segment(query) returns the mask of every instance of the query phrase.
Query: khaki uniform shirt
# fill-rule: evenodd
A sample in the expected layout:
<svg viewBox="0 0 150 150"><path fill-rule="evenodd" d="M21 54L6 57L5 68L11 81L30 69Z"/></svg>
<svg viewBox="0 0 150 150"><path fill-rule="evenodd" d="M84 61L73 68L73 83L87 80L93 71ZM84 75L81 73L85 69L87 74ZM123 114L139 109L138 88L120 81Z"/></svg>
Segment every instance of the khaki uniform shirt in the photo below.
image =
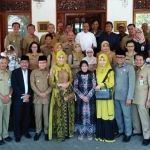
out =
<svg viewBox="0 0 150 150"><path fill-rule="evenodd" d="M39 68L38 65L38 60L39 56L42 56L44 54L42 53L35 53L37 54L30 53L25 54L29 57L30 64L29 65L29 69L31 69L31 70Z"/></svg>
<svg viewBox="0 0 150 150"><path fill-rule="evenodd" d="M133 39L130 35L125 35L127 36L124 36L120 44L121 49L124 50L125 50L126 44L126 42Z"/></svg>
<svg viewBox="0 0 150 150"><path fill-rule="evenodd" d="M9 95L10 90L11 86L11 72L8 70L7 70L4 72L0 71L0 94L4 96ZM4 105L5 105L7 104L3 104L3 102L1 98L0 100L0 107ZM11 103L11 101L8 102Z"/></svg>
<svg viewBox="0 0 150 150"><path fill-rule="evenodd" d="M134 55L138 54L134 51L132 55L128 55L130 54L127 52L126 53L126 63L131 64L129 65L134 65Z"/></svg>
<svg viewBox="0 0 150 150"><path fill-rule="evenodd" d="M66 42L62 44L63 48L63 51L66 53L67 57L71 54L72 54L73 49L74 45L74 42L70 44L67 42Z"/></svg>
<svg viewBox="0 0 150 150"><path fill-rule="evenodd" d="M150 43L150 34L148 32L146 36L146 38L148 39L149 45Z"/></svg>
<svg viewBox="0 0 150 150"><path fill-rule="evenodd" d="M56 43L60 42L59 41L59 36L55 33L52 34L53 37L51 45L54 47ZM45 34L41 36L40 43L41 46L45 44L45 38L46 34ZM47 34L49 34L48 32Z"/></svg>
<svg viewBox="0 0 150 150"><path fill-rule="evenodd" d="M34 35L31 35L29 34L25 36L23 40L23 44L22 48L25 50L25 54L28 53L29 46L33 41L39 43L39 39L38 36Z"/></svg>
<svg viewBox="0 0 150 150"><path fill-rule="evenodd" d="M50 93L52 89L51 88L48 82L49 75L49 71L45 70L36 69L32 71L31 74L30 78L31 86L32 90L33 88L34 94L34 98L33 103L36 104L49 104L50 98ZM43 98L43 99L40 97L40 93L46 93L46 98Z"/></svg>
<svg viewBox="0 0 150 150"><path fill-rule="evenodd" d="M14 46L18 52L18 57L20 58L22 55L22 43L23 39L19 34L15 35L12 33L10 34L5 37L4 44L5 49L9 46L7 45L11 45L10 44Z"/></svg>
<svg viewBox="0 0 150 150"><path fill-rule="evenodd" d="M40 47L41 51L43 54L44 55L46 56L51 55L53 48L51 45L50 47L45 44L46 45L43 45Z"/></svg>
<svg viewBox="0 0 150 150"><path fill-rule="evenodd" d="M60 43L64 43L67 42L67 34L66 33L64 34L59 37L59 41Z"/></svg>
<svg viewBox="0 0 150 150"><path fill-rule="evenodd" d="M143 104L141 105L145 104L148 98L148 93L150 85L150 68L144 64L141 68L141 69L136 70L136 76L135 89L133 101L134 104Z"/></svg>

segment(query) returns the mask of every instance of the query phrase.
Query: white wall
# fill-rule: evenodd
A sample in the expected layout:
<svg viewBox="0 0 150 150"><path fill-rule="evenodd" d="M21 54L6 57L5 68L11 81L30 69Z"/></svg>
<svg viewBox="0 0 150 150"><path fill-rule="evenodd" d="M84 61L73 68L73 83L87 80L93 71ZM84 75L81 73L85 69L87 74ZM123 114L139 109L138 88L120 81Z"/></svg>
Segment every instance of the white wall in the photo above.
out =
<svg viewBox="0 0 150 150"><path fill-rule="evenodd" d="M128 0L128 6L124 7L122 5L122 1L124 0L107 0L107 21L110 21L114 23L114 21L127 21L127 24L132 23L133 23L133 0Z"/></svg>
<svg viewBox="0 0 150 150"><path fill-rule="evenodd" d="M39 10L36 6L36 2L32 0L32 25L33 23L36 27L36 31L35 34L40 37L45 33L43 32L38 32L37 26L37 22L42 21L49 21L49 22L54 24L55 26L56 24L56 0L45 0L45 2L42 2L42 6Z"/></svg>

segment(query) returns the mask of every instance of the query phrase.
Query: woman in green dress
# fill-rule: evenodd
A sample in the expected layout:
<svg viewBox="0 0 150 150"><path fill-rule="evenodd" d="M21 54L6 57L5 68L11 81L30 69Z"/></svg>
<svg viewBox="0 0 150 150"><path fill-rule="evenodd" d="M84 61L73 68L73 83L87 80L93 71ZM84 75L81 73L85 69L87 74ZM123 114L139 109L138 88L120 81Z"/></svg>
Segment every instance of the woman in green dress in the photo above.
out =
<svg viewBox="0 0 150 150"><path fill-rule="evenodd" d="M72 78L72 74L70 68L68 64L66 64L66 56L64 52L63 51L59 51L56 55L56 64L52 67L51 74L49 78L49 82L52 88L53 88L50 106L49 125L49 140L53 139L52 138L52 136L56 136L59 141L64 141L64 140L74 136L74 121L75 111L74 100L75 98L73 93L73 89L71 84L73 80ZM72 94L73 96L68 97L68 95L70 95Z"/></svg>

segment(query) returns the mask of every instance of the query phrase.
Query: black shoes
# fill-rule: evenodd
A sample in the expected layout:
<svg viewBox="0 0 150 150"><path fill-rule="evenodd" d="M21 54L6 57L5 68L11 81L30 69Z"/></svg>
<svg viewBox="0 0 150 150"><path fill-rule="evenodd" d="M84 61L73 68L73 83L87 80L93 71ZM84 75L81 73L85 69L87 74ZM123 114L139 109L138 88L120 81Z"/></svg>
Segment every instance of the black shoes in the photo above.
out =
<svg viewBox="0 0 150 150"><path fill-rule="evenodd" d="M8 136L7 138L4 138L5 141L10 142L12 141L12 138Z"/></svg>
<svg viewBox="0 0 150 150"><path fill-rule="evenodd" d="M117 133L119 134L115 134L115 138L117 138L121 136L122 135L124 135L124 133Z"/></svg>
<svg viewBox="0 0 150 150"><path fill-rule="evenodd" d="M4 145L5 144L4 140L0 140L0 145Z"/></svg>
<svg viewBox="0 0 150 150"><path fill-rule="evenodd" d="M38 134L37 132L34 137L34 141L38 141L41 134L41 133Z"/></svg>
<svg viewBox="0 0 150 150"><path fill-rule="evenodd" d="M45 134L45 141L49 141L48 136L48 134Z"/></svg>
<svg viewBox="0 0 150 150"><path fill-rule="evenodd" d="M19 137L15 137L15 140L17 143L20 142L21 138Z"/></svg>
<svg viewBox="0 0 150 150"><path fill-rule="evenodd" d="M142 143L143 146L148 146L146 145L150 144L150 139L144 139Z"/></svg>
<svg viewBox="0 0 150 150"><path fill-rule="evenodd" d="M24 135L26 136L25 137L28 139L32 138L30 134L28 133Z"/></svg>
<svg viewBox="0 0 150 150"><path fill-rule="evenodd" d="M123 139L123 142L129 142L131 138L131 136L127 136L125 135Z"/></svg>

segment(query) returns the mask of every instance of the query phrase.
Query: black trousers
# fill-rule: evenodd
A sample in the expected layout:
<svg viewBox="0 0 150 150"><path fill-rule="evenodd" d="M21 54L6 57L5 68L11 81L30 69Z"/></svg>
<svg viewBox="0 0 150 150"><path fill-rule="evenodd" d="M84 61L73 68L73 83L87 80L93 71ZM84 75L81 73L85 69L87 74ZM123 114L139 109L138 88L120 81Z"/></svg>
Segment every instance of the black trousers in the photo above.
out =
<svg viewBox="0 0 150 150"><path fill-rule="evenodd" d="M28 133L28 129L30 121L31 106L31 102L27 103L23 103L20 105L14 103L13 107L13 111L14 125L14 136L18 138L19 138L23 135L27 134Z"/></svg>

